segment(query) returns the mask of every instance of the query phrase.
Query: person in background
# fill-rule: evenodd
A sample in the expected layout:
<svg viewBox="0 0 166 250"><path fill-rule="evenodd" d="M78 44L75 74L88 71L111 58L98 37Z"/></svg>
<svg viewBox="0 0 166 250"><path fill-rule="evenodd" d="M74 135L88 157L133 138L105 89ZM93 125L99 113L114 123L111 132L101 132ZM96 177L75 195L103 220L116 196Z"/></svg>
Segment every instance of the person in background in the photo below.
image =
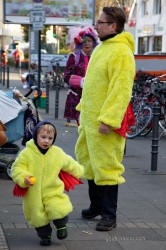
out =
<svg viewBox="0 0 166 250"><path fill-rule="evenodd" d="M13 58L16 70L17 68L21 68L21 63L24 59L24 54L20 47L18 46L16 46L16 49L13 54Z"/></svg>
<svg viewBox="0 0 166 250"><path fill-rule="evenodd" d="M70 156L65 153L62 149L52 144L55 142L57 134L55 126L50 122L46 120L43 120L36 125L33 132L33 139L32 139L26 143L26 148L21 151L12 166L12 177L14 182L23 190L28 189L28 190L23 197L23 202L24 214L27 222L35 228L39 237L41 238L40 245L45 246L51 245L51 240L52 228L49 222L53 221L53 223L57 229L57 238L61 240L67 237L67 231L66 224L68 220L68 216L72 209L72 205L69 198L64 191L64 184L59 175L61 170L62 170L78 178L82 177L84 172L84 168ZM32 182L32 177L36 179L36 183Z"/></svg>
<svg viewBox="0 0 166 250"><path fill-rule="evenodd" d="M82 89L80 86L76 87L71 86L70 84L71 76L75 75L83 78L85 75L89 60L90 57L94 48L96 47L97 43L97 36L94 30L90 27L82 29L74 38L75 50L75 51L69 54L68 60L67 63L64 74L64 79L65 83L69 86L69 91L68 89L65 107L64 116L67 120L66 126L78 126L79 124L79 113L80 112L75 109L80 100L82 93ZM73 120L77 121L76 122L75 124L70 123L72 119Z"/></svg>
<svg viewBox="0 0 166 250"><path fill-rule="evenodd" d="M80 125L78 128L79 135L75 149L76 157L79 163L85 167L85 171L84 178L88 179L90 204L89 208L82 210L82 217L86 219L91 219L99 215L102 216L96 226L96 230L105 231L111 230L116 226L117 216L118 186L126 181L123 176L124 170L122 163L124 152L126 132L128 128L128 108L131 98L135 72L134 47L134 37L128 32L124 32L124 27L126 20L125 12L120 7L104 7L102 12L97 21L94 27L97 32L101 42L94 50L89 63L84 82L82 97L77 108L80 112ZM122 130L122 124L124 125Z"/></svg>
<svg viewBox="0 0 166 250"><path fill-rule="evenodd" d="M0 58L0 59L2 66L6 65L8 62L8 53L6 47L5 46L1 49Z"/></svg>

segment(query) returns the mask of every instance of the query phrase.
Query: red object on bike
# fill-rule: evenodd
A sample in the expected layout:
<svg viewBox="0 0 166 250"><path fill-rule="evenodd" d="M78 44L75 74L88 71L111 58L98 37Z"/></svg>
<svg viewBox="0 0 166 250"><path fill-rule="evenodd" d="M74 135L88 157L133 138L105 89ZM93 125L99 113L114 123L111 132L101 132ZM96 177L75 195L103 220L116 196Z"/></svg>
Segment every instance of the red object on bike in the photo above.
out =
<svg viewBox="0 0 166 250"><path fill-rule="evenodd" d="M134 125L135 123L135 117L134 112L132 106L132 105L130 102L128 106L125 114L120 128L115 130L114 131L119 134L125 138L126 138L126 134L129 130L129 127Z"/></svg>

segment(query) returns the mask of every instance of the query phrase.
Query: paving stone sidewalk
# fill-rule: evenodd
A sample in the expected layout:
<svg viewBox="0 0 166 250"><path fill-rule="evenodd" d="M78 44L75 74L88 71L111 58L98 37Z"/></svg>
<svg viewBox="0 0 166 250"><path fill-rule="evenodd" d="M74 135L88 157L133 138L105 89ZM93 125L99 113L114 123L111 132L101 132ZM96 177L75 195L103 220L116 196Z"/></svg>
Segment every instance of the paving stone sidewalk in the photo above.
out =
<svg viewBox="0 0 166 250"><path fill-rule="evenodd" d="M158 164L158 168L156 172L151 172L151 135L144 138L138 138L127 141L126 152L123 162L126 168L125 175L126 183L119 187L119 191L118 214L117 213L118 224L117 228L109 232L96 232L95 226L100 216L90 221L84 220L80 217L81 210L89 205L88 194L88 187L86 182L82 185L76 187L75 190L70 192L69 195L74 207L74 209L70 216L68 227L69 234L67 239L60 241L56 239L56 231L53 229L53 244L47 249L68 250L97 250L102 249L107 250L111 249L116 250L154 250L158 249L162 250L166 250L166 201L165 197L166 183L166 137L164 134L159 142ZM23 250L42 249L39 245L35 230L27 225L22 212L21 199L13 197L11 193L13 185L12 181L8 180L7 181L1 173L0 181L0 249ZM48 119L54 123L57 128L58 134L56 144L64 149L63 150L74 157L74 146L78 136L76 128L64 126L65 122L63 118L63 113L66 95L66 89L60 89L59 114L58 120L54 118L55 108L55 92L50 90L50 105L49 114L46 114L45 109L39 109L41 116ZM19 74L11 74L11 78L10 85L16 86L20 87ZM22 143L18 142L19 146Z"/></svg>

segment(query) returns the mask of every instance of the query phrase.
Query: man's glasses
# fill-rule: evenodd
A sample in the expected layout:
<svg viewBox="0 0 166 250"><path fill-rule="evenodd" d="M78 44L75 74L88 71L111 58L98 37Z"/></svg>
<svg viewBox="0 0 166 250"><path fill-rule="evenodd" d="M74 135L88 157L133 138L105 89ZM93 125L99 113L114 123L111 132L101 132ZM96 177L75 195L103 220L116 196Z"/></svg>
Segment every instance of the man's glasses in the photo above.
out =
<svg viewBox="0 0 166 250"><path fill-rule="evenodd" d="M99 21L96 21L95 25L98 25L106 23L110 23L111 25L112 22L103 21L97 20Z"/></svg>

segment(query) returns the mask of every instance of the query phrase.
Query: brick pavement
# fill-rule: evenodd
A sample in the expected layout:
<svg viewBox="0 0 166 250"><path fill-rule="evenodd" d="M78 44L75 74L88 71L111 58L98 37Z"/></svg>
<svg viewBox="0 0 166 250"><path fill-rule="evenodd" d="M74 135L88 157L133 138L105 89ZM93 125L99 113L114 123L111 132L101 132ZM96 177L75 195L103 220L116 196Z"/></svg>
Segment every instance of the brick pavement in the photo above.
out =
<svg viewBox="0 0 166 250"><path fill-rule="evenodd" d="M55 230L53 234L53 245L48 249L67 250L87 250L91 249L97 250L101 249L128 250L154 250L158 249L162 250L166 250L166 203L165 196L166 184L165 177L166 169L165 165L166 154L165 150L166 146L165 136L163 136L159 142L158 167L158 171L154 173L150 173L151 161L151 135L145 138L138 138L127 141L126 154L123 161L126 167L125 175L126 183L119 187L118 220L118 227L110 232L99 232L95 231L95 226L98 218L88 221L81 218L80 213L82 209L88 206L88 188L86 184L79 186L69 194L75 209L71 214L68 225L69 237L63 241L56 241ZM3 247L9 247L0 249L22 250L37 249L41 248L38 243L38 239L33 228L29 227L26 222L22 213L21 204L21 200L11 196L12 182L4 179L1 176L0 183L0 207L1 211L0 216L0 242ZM55 96L55 91L50 91L50 109L47 115L44 109L39 110L42 117L51 120L56 126L58 131L57 144L74 157L74 147L77 137L77 129L64 126L63 112L66 94L66 90L60 90L59 116L58 119L54 119ZM12 78L17 77L11 84L16 84L21 86L17 76L13 74Z"/></svg>

